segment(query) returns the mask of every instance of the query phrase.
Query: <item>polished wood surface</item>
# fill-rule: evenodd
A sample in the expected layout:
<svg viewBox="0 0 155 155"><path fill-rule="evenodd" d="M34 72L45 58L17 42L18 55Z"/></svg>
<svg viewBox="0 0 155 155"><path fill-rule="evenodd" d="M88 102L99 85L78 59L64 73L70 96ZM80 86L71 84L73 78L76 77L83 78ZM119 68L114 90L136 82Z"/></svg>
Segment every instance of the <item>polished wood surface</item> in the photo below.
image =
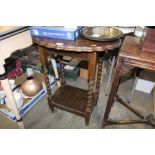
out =
<svg viewBox="0 0 155 155"><path fill-rule="evenodd" d="M87 103L87 90L82 89L73 87L74 86L64 85L66 86L62 86L54 93L52 103L53 103L55 107L62 109L80 116L85 117L86 113ZM94 106L92 106L91 108L91 112L93 110Z"/></svg>
<svg viewBox="0 0 155 155"><path fill-rule="evenodd" d="M100 68L102 67L103 59L99 62L100 66L99 70L98 68L98 73L97 80L95 80L96 70L96 65L97 61L98 53L103 57L105 53L109 50L111 50L117 48L121 45L121 40L114 41L110 42L100 42L92 41L85 39L81 37L73 41L64 40L48 38L40 37L34 37L33 40L34 43L38 44L39 47L40 59L43 66L44 71L46 79L48 78L47 73L47 57L49 54L52 58L53 54L55 54L66 55L72 57L76 57L88 61L88 90L85 90L73 87L66 85L66 83L64 75L64 65L60 59L61 67L61 82L62 86L57 89L56 93L52 94L49 83L49 80L46 80L46 84L48 91L48 103L51 110L53 111L55 106L56 107L84 117L85 119L85 124L88 125L89 123L92 111L97 102L99 96L100 88L101 73L102 71ZM97 81L97 86L94 94L94 91L95 81Z"/></svg>
<svg viewBox="0 0 155 155"><path fill-rule="evenodd" d="M152 114L150 114L147 116L145 116L136 109L131 106L125 102L117 95L117 91L119 87L120 80L122 76L132 70L136 67L143 69L145 69L155 71L155 54L146 51L142 51L141 42L140 43L140 38L136 37L132 37L128 36L129 37L126 37L121 48L120 52L118 56L117 65L116 65L114 77L111 88L107 103L106 109L104 115L104 117L102 123L102 127L105 127L106 125L115 124L121 124L140 123L146 123L154 127L155 127L155 119L154 119ZM114 101L116 101L121 104L127 108L140 118L141 120L135 120L117 121L112 121L108 119L112 107L114 103Z"/></svg>
<svg viewBox="0 0 155 155"><path fill-rule="evenodd" d="M51 48L59 50L64 50L70 52L68 51L85 52L92 52L96 51L101 52L108 50L113 50L111 49L118 48L121 44L121 40L118 40L110 42L102 42L92 41L85 39L81 37L80 37L74 41L71 41L59 39L54 39L42 37L33 37L33 42L38 44L47 48Z"/></svg>
<svg viewBox="0 0 155 155"><path fill-rule="evenodd" d="M136 67L140 67L146 69L144 68L148 69L148 68L152 70L155 70L155 54L153 53L148 52L146 51L142 51L142 47L140 43L140 38L138 37L132 37L130 36L126 37L121 48L121 50L119 54L119 57L126 58L128 58L124 61L128 61L130 58L129 62L130 61L132 61L134 66ZM130 64L132 65L131 62Z"/></svg>

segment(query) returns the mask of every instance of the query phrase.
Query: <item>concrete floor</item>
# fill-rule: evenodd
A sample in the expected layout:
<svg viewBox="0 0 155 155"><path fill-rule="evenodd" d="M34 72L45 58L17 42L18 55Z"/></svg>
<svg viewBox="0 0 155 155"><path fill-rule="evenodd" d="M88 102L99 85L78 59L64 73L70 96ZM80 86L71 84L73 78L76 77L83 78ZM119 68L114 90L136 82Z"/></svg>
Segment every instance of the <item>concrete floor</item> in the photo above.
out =
<svg viewBox="0 0 155 155"><path fill-rule="evenodd" d="M25 126L25 128L30 129L101 129L101 122L103 118L104 113L106 104L107 102L107 98L104 94L104 90L107 79L107 75L106 75L101 86L101 91L99 99L98 104L93 111L89 126L85 126L84 118L75 115L62 110L58 109L55 108L55 112L51 114L50 108L49 110L47 102L46 97L45 97L24 116L23 119ZM151 113L154 114L153 109L153 99L152 94L147 94L142 92L136 91L135 91L131 105L133 105L143 113L146 115ZM124 119L139 119L135 115L121 105L116 103L114 105L110 114L110 118L115 120ZM127 79L123 82L122 82L119 88L119 92L118 92L122 97L122 98L126 100L130 93L132 88L133 83L133 79ZM105 128L107 129L151 129L152 127L148 125L144 124L134 124L130 125L110 125ZM18 128L17 124L12 122L0 114L0 128L7 129L14 129ZM87 88L87 84L85 80L79 78L76 82L68 81L69 84L83 88Z"/></svg>

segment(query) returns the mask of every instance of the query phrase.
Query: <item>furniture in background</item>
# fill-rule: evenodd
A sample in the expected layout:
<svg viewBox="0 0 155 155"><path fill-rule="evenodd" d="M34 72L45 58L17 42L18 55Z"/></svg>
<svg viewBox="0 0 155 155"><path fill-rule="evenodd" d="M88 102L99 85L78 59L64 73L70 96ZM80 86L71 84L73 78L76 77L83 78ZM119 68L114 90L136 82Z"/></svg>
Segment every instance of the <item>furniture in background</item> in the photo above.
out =
<svg viewBox="0 0 155 155"><path fill-rule="evenodd" d="M29 31L27 27L23 27L7 26L0 26L0 55L1 53L0 60L0 78L2 86L8 99L8 105L9 103L11 108L12 107L14 114L15 112L17 122L20 128L24 128L24 125L21 117L18 111L18 110L12 90L9 82L6 76L5 67L4 69L5 59L7 58L15 51L19 49L25 48L31 45L32 43L32 39Z"/></svg>
<svg viewBox="0 0 155 155"><path fill-rule="evenodd" d="M121 40L118 40L110 42L103 42L91 41L80 37L74 41L70 41L64 40L39 37L33 37L33 42L37 44L38 44L39 54L40 54L40 58L46 79L46 83L48 92L48 103L51 110L52 111L54 111L54 107L76 114L85 118L85 122L87 126L88 125L94 106L96 105L98 100L100 89L100 82L102 70L102 65L104 57L104 55L106 51L114 49L120 47L121 43ZM47 59L48 55L49 56L54 59L54 54L57 54L65 56L69 56L75 58L81 58L79 59L88 61L88 90L77 88L67 85L64 76L64 65L60 59L61 65L61 85L54 94L52 94L51 89L49 83L47 68L48 68ZM95 92L93 92L95 84L95 79L96 65L98 62L97 77L96 88Z"/></svg>
<svg viewBox="0 0 155 155"><path fill-rule="evenodd" d="M136 67L143 69L154 71L155 71L155 54L150 52L144 51L142 51L142 49L141 38L137 37L135 37L127 36L124 41L119 54L118 57L117 63L113 80L112 85L108 99L107 104L102 123L102 127L105 127L106 125L115 124L122 124L141 123L146 123L155 127L155 119L154 119L152 114L150 114L147 116L146 117L130 105L124 102L117 94L117 92L119 85L120 80L123 75ZM108 119L112 107L114 103L114 101L116 101L121 104L127 108L140 118L142 120L138 120L114 121Z"/></svg>
<svg viewBox="0 0 155 155"><path fill-rule="evenodd" d="M110 89L110 88L112 77L113 72L116 64L116 60L119 52L119 49L114 49L115 51L110 53L111 55L109 60L108 58L108 63L110 67L109 69L109 73L107 82L105 90L105 95L108 96ZM119 30L123 32L123 36L121 38L122 42L123 42L126 36L134 36L135 27L131 26L133 27L127 27L123 26L125 27L114 27L117 28ZM128 98L132 98L133 90L133 88L130 96L132 96ZM114 54L111 54L112 53Z"/></svg>
<svg viewBox="0 0 155 155"><path fill-rule="evenodd" d="M109 59L108 60L108 69L110 66L108 78L106 85L105 92L106 97L108 95L111 83L113 71L116 63L116 59L119 51L119 49L113 49L116 51L111 51L110 55L111 53L111 55Z"/></svg>

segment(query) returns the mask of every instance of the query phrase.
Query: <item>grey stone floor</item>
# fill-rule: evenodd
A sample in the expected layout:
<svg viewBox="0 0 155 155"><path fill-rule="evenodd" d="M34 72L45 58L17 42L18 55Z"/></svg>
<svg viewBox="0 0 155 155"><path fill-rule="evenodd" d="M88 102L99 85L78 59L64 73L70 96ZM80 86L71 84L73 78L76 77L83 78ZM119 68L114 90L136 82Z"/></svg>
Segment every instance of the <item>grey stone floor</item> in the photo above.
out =
<svg viewBox="0 0 155 155"><path fill-rule="evenodd" d="M104 113L106 104L107 102L107 98L104 94L104 90L107 79L107 75L106 75L101 86L101 91L99 99L98 104L93 111L89 126L85 126L84 118L75 115L55 108L55 112L51 113L48 107L46 96L23 117L23 121L26 129L101 129L101 122L103 118ZM153 109L153 98L152 94L147 94L142 92L136 91L135 91L131 105L133 105L143 113L146 115L151 113L154 114ZM122 106L122 105L115 103L110 114L110 118L113 119L117 120L122 119L139 119L135 115ZM126 100L130 93L132 88L133 83L133 79L127 79L123 82L122 82L119 88L119 92L118 92L122 97L122 98ZM142 124L134 124L130 125L110 125L105 128L107 129L151 129L152 127L148 125ZM17 124L12 122L0 114L0 128L7 129L14 129L18 128ZM83 88L87 88L87 84L85 80L79 78L76 82L74 82L68 81L69 84Z"/></svg>

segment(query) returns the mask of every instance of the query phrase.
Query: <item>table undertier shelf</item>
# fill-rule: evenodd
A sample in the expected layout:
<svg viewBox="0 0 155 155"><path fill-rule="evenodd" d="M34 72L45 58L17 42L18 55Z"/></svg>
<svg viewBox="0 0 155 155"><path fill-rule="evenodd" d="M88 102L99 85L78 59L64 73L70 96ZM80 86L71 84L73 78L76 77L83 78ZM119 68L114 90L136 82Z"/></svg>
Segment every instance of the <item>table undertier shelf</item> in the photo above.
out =
<svg viewBox="0 0 155 155"><path fill-rule="evenodd" d="M67 85L63 86L62 86L54 93L53 97L52 102L54 105L54 106L58 108L72 113L80 116L85 117L85 113L87 102L87 93L88 91L86 90L71 86ZM94 103L92 106L92 110L93 112L94 105ZM94 102L95 103L94 101L93 99L93 104Z"/></svg>

